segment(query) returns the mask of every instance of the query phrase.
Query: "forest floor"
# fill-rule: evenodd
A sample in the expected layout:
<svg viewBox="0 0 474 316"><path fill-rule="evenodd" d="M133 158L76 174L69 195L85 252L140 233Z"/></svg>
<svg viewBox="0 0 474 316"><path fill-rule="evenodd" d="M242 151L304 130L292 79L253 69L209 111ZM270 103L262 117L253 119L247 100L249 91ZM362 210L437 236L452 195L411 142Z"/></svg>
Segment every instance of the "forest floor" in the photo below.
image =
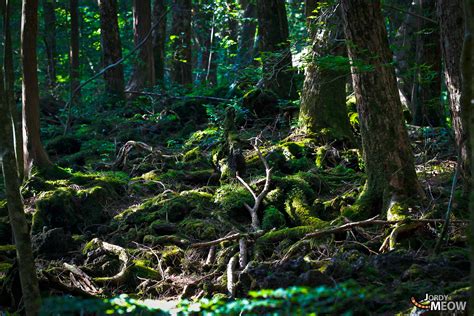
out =
<svg viewBox="0 0 474 316"><path fill-rule="evenodd" d="M257 195L265 188L265 167L251 143L256 136L261 141L257 146L272 169L269 191L259 208L260 230L252 231L246 205L255 205L251 191L234 178L222 176L223 131L219 124L225 113L217 103L193 98L160 104L144 98L120 111L104 108L77 116L72 131L66 136L61 136L61 124L51 125L55 117L45 117L50 124L43 130L47 151L62 169L53 174L37 174L25 183L22 189L27 213L32 224L32 234L41 289L45 297L67 294L82 298L109 297L125 294L132 298L192 302L199 301L198 307L183 303L181 309L199 308L231 313L245 306L253 312L287 310L306 311L336 313L343 312L389 314L413 311L412 297L421 300L427 294L444 294L456 301L467 301L469 282L469 259L467 245L467 211L461 199L459 185L452 189L456 160L451 131L446 128L420 128L409 126L409 133L414 147L417 172L426 194L401 213L404 220L397 224L384 222L385 216L374 217L380 210L358 211L353 205L365 182L362 160L358 148L346 148L336 142L327 144L295 134L292 130L287 107L265 115L238 108L236 121L238 143L246 162L246 171L240 175ZM0 306L14 311L21 296L4 198L0 195ZM446 241L436 255L433 250L440 233L443 219L451 201L451 223ZM245 298L252 291L294 287L291 291L254 293L248 301L235 301L233 306L226 304L230 289L236 297ZM44 307L51 313L87 307L51 300ZM245 248L249 264L240 267L238 253ZM215 297L212 305L202 298ZM319 289L312 292L303 288Z"/></svg>

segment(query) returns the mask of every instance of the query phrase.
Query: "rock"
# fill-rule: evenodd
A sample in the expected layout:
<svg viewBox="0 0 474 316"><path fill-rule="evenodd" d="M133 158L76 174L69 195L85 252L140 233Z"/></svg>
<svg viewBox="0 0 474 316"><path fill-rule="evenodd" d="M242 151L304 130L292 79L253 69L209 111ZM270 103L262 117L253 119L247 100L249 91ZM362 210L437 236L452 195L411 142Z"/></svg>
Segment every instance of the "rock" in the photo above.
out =
<svg viewBox="0 0 474 316"><path fill-rule="evenodd" d="M55 228L50 230L34 235L32 239L33 247L34 251L41 255L48 256L53 256L62 255L72 249L73 245L73 241L71 235L65 233L62 228Z"/></svg>
<svg viewBox="0 0 474 316"><path fill-rule="evenodd" d="M298 282L300 286L307 286L312 287L324 285L331 285L333 284L332 280L321 272L317 270L310 270L308 271L303 273L298 276Z"/></svg>
<svg viewBox="0 0 474 316"><path fill-rule="evenodd" d="M177 229L175 224L171 223L167 223L163 221L159 220L157 220L152 223L151 224L151 228L156 234L160 236L165 235L172 235L176 233Z"/></svg>

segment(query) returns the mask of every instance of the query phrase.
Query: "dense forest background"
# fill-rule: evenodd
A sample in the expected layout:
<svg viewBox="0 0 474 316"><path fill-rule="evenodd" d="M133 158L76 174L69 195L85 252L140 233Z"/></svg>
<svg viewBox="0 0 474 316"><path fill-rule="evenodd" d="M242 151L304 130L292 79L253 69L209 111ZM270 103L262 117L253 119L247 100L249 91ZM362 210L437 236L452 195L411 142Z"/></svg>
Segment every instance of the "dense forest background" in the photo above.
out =
<svg viewBox="0 0 474 316"><path fill-rule="evenodd" d="M431 308L425 295L443 294L462 313L471 295L470 215L474 201L472 190L474 123L473 119L473 0L330 0L326 1L264 0L68 0L0 0L1 69L0 79L0 311L50 315L131 313L145 315L176 313L187 314L364 314L423 313Z"/></svg>

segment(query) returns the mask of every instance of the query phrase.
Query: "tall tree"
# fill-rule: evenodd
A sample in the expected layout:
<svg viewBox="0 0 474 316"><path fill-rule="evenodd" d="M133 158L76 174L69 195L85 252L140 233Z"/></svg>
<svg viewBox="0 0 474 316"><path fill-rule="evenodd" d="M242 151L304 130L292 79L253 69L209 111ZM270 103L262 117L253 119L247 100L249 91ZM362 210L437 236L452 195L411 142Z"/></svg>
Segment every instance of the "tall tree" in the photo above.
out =
<svg viewBox="0 0 474 316"><path fill-rule="evenodd" d="M415 59L416 63L416 78L414 84L411 103L412 107L413 124L420 126L438 126L443 125L445 117L441 102L441 53L439 27L437 22L431 22L437 20L436 11L436 0L417 0L416 5L418 9L418 14L426 19L417 18L416 47Z"/></svg>
<svg viewBox="0 0 474 316"><path fill-rule="evenodd" d="M414 166L413 154L406 129L403 120L401 104L397 87L394 69L392 63L392 55L388 45L387 35L381 11L380 1L368 0L342 0L341 7L344 20L346 38L348 42L348 54L352 64L352 78L358 109L367 178L366 188L359 199L358 205L372 212L388 211L389 218L393 210L407 199L421 193Z"/></svg>
<svg viewBox="0 0 474 316"><path fill-rule="evenodd" d="M165 58L166 36L167 17L166 13L168 9L167 5L165 0L155 0L153 7L153 25L158 24L153 31L153 46L154 58L155 74L155 78L158 83L164 83L165 67Z"/></svg>
<svg viewBox="0 0 474 316"><path fill-rule="evenodd" d="M71 93L73 93L78 87L80 85L79 78L80 73L79 72L80 63L79 58L79 43L80 39L79 20L79 15L78 0L69 0L70 18L70 50L69 54L70 66L70 85ZM79 94L79 90L75 95L77 96Z"/></svg>
<svg viewBox="0 0 474 316"><path fill-rule="evenodd" d="M472 108L474 101L474 23L472 19L474 19L474 0L464 0L464 9L465 31L462 60L463 76L463 110L468 119L468 128L469 132L468 139L469 156L471 162L474 161L474 152L473 148L474 142L474 112ZM470 218L471 222L470 227L470 243L471 247L470 252L470 266L471 270L470 275L470 283L471 287L470 291L469 308L469 313L473 314L474 308L474 247L471 245L474 245L474 192L470 191L469 202ZM472 183L474 180L472 176L474 173L474 165L472 162L470 165L471 176L469 180L471 183L470 188L474 187Z"/></svg>
<svg viewBox="0 0 474 316"><path fill-rule="evenodd" d="M299 120L299 124L302 131L307 134L316 134L328 140L349 140L353 139L346 106L346 84L349 74L348 65L337 63L346 56L346 48L342 41L344 32L342 19L336 5L329 5L318 10L318 20L310 17L316 15L307 6L308 26L312 38L311 53L311 59L305 70L305 79L302 93Z"/></svg>
<svg viewBox="0 0 474 316"><path fill-rule="evenodd" d="M293 81L294 73L292 67L292 57L290 48L288 22L285 4L285 0L257 0L257 12L259 28L260 42L260 51L263 61L263 75L262 82L265 89L272 91L280 97L285 98L296 98L296 87Z"/></svg>
<svg viewBox="0 0 474 316"><path fill-rule="evenodd" d="M11 6L11 0L5 0L4 17L4 63L5 77L6 101L9 107L10 111L11 120L14 127L15 149L18 175L21 182L24 177L24 162L23 145L21 112L17 110L14 93L14 75L13 52L10 24Z"/></svg>
<svg viewBox="0 0 474 316"><path fill-rule="evenodd" d="M242 14L242 21L240 29L238 49L237 63L237 67L241 69L250 64L253 60L255 52L255 39L257 27L257 10L255 2L252 0L240 0L240 6L243 11Z"/></svg>
<svg viewBox="0 0 474 316"><path fill-rule="evenodd" d="M173 82L183 85L192 85L193 80L192 73L192 45L191 41L192 31L191 25L192 13L192 0L174 0L171 36L172 36L172 49L173 53L172 68L172 78Z"/></svg>
<svg viewBox="0 0 474 316"><path fill-rule="evenodd" d="M38 314L40 306L40 296L30 238L29 229L23 207L23 201L20 192L20 184L15 157L15 153L11 121L8 114L9 110L8 104L6 100L7 96L4 90L3 79L3 73L0 73L0 114L0 149L0 161L2 170L8 209L9 218L14 237L19 270L21 287L23 296L22 298L25 308L26 315L34 316ZM29 5L31 1L24 1L25 5Z"/></svg>
<svg viewBox="0 0 474 316"><path fill-rule="evenodd" d="M140 90L144 88L154 87L155 82L155 71L153 51L153 44L150 37L140 48L138 52L138 57L135 62L132 76L128 84L127 90L132 91ZM150 0L133 0L133 6L134 38L135 45L139 45L144 40L151 29L151 5Z"/></svg>
<svg viewBox="0 0 474 316"><path fill-rule="evenodd" d="M458 149L461 161L461 176L463 180L465 194L469 194L470 190L469 186L470 172L468 149L466 138L468 134L467 125L467 119L461 109L462 86L461 63L460 65L464 33L463 0L452 0L448 1L438 0L438 11L441 39L441 47L444 64L444 76L447 89L449 93L449 101L452 118L452 124L454 131L456 144Z"/></svg>
<svg viewBox="0 0 474 316"><path fill-rule="evenodd" d="M56 20L55 5L53 0L42 0L43 10L44 24L44 28L43 32L47 58L47 72L48 84L50 88L54 87L56 83L56 66L57 62L56 39Z"/></svg>
<svg viewBox="0 0 474 316"><path fill-rule="evenodd" d="M23 79L22 84L22 101L23 125L24 175L29 177L33 167L37 167L41 169L47 169L52 166L48 156L42 145L40 138L40 132L39 89L38 84L36 43L38 27L38 0L24 0L22 8L21 35L21 50L22 72Z"/></svg>
<svg viewBox="0 0 474 316"><path fill-rule="evenodd" d="M122 49L118 24L117 13L117 0L99 0L98 2L100 15L101 35L101 42L103 58L103 66L106 67L115 63L122 58ZM124 91L124 78L123 65L119 64L109 69L104 73L104 77L106 84L106 90L110 93L122 98Z"/></svg>

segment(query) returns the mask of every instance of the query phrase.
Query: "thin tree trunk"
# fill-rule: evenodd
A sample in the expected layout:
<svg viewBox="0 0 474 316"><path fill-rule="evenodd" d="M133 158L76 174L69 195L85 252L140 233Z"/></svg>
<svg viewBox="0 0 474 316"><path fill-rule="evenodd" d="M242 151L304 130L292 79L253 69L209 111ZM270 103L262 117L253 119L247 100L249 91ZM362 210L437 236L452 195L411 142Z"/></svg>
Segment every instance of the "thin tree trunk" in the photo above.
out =
<svg viewBox="0 0 474 316"><path fill-rule="evenodd" d="M214 86L217 84L217 68L215 47L215 43L217 39L216 35L215 20L215 10L211 1L203 1L199 3L195 3L193 20L195 33L200 51L200 59L198 62L198 69L200 69L196 77L196 81L207 85Z"/></svg>
<svg viewBox="0 0 474 316"><path fill-rule="evenodd" d="M454 131L456 144L461 157L461 176L463 180L463 186L464 195L468 195L470 191L469 181L470 177L470 170L467 144L466 137L468 135L467 124L467 118L465 118L461 110L462 85L461 68L461 57L464 33L463 0L452 0L448 1L442 0L438 0L438 13L440 25L441 41L441 47L444 64L444 74L446 86L449 93L449 101L452 118L452 124Z"/></svg>
<svg viewBox="0 0 474 316"><path fill-rule="evenodd" d="M14 93L14 75L13 52L10 26L11 4L11 0L5 0L4 23L4 62L5 76L6 100L10 110L11 120L14 127L15 147L16 158L18 174L21 183L24 177L24 160L23 147L22 124L21 111L17 110Z"/></svg>
<svg viewBox="0 0 474 316"><path fill-rule="evenodd" d="M38 0L24 0L22 10L21 37L21 50L22 72L23 79L22 84L22 101L23 123L23 140L24 162L24 173L26 177L30 177L33 166L42 169L46 169L51 168L52 164L44 149L40 139L40 130L39 91L38 84L36 42L38 27Z"/></svg>
<svg viewBox="0 0 474 316"><path fill-rule="evenodd" d="M150 38L139 50L137 59L134 65L133 73L126 90L133 91L139 91L145 88L153 87L155 83L155 71L153 51L153 44ZM151 5L150 0L133 0L134 42L137 45L142 42L151 28Z"/></svg>
<svg viewBox="0 0 474 316"><path fill-rule="evenodd" d="M103 58L103 66L106 67L116 62L122 58L122 48L117 18L117 0L100 0L98 1L101 20L101 39ZM110 93L122 98L124 94L124 78L123 65L119 64L105 72L104 77L106 84L106 90Z"/></svg>
<svg viewBox="0 0 474 316"><path fill-rule="evenodd" d="M70 88L72 93L77 89L80 84L79 79L79 69L80 65L79 56L79 41L80 37L79 24L79 19L78 0L69 0L71 24L70 27L70 50L69 54L70 62ZM80 92L76 92L76 97L80 95Z"/></svg>
<svg viewBox="0 0 474 316"><path fill-rule="evenodd" d="M358 108L367 180L366 187L359 199L357 205L370 212L388 211L388 217L404 203L406 199L421 194L421 189L416 176L412 151L403 119L401 104L396 83L395 72L392 64L392 55L389 49L387 35L381 11L380 1L366 0L342 0L341 5L345 26L346 38L350 44L348 48L348 54L352 63L352 77Z"/></svg>
<svg viewBox="0 0 474 316"><path fill-rule="evenodd" d="M20 280L22 291L22 298L25 308L25 314L28 316L34 316L38 314L41 304L41 300L33 255L29 230L24 211L22 198L20 192L20 184L15 156L15 147L12 121L10 118L13 113L8 114L11 109L8 102L11 91L7 91L11 88L7 83L5 92L5 82L3 72L0 67L0 114L0 156L0 161L4 179L9 218L14 237L19 270ZM37 17L38 1L34 1L24 0L22 11L22 41L36 39L35 28L37 31ZM2 2L4 9L4 21L8 21L8 3ZM25 48L31 48L22 44L22 57L26 56L23 53ZM29 38L24 36L26 31L32 31ZM35 57L27 53L27 57ZM36 75L36 68L34 72Z"/></svg>
<svg viewBox="0 0 474 316"><path fill-rule="evenodd" d="M441 102L441 50L440 43L439 26L432 22L418 18L418 29L416 37L416 79L411 103L412 107L413 124L420 126L440 126L444 124L444 113ZM436 0L417 0L418 14L436 20Z"/></svg>
<svg viewBox="0 0 474 316"><path fill-rule="evenodd" d="M47 72L48 84L50 88L54 88L56 84L56 66L57 62L56 39L56 18L54 0L43 0L44 30L44 40L47 57Z"/></svg>
<svg viewBox="0 0 474 316"><path fill-rule="evenodd" d="M173 37L172 44L173 57L172 64L172 79L174 83L191 86L193 81L192 72L192 59L191 38L192 28L191 30L192 4L192 0L174 0L174 4L172 24L172 29L171 33Z"/></svg>
<svg viewBox="0 0 474 316"><path fill-rule="evenodd" d="M260 44L260 49L263 61L263 87L271 91L282 98L296 98L296 89L293 78L294 74L292 67L292 57L290 49L288 23L286 9L284 0L257 0L257 13L259 26Z"/></svg>
<svg viewBox="0 0 474 316"><path fill-rule="evenodd" d="M305 71L305 79L302 93L299 120L299 124L303 133L315 135L322 138L326 141L335 140L351 141L353 137L348 117L346 105L346 84L349 73L347 68L342 65L336 66L322 62L322 58L330 56L346 57L346 48L343 43L343 22L335 6L330 6L320 10L318 21L324 24L316 23L314 19L308 19L310 31L313 40L312 45L312 59Z"/></svg>
<svg viewBox="0 0 474 316"><path fill-rule="evenodd" d="M167 21L166 16L161 19L158 26L154 29L153 34L153 46L154 58L155 72L156 82L163 84L164 80L165 72L165 58L166 36L166 31ZM153 7L153 25L159 20L167 9L166 0L155 0Z"/></svg>

